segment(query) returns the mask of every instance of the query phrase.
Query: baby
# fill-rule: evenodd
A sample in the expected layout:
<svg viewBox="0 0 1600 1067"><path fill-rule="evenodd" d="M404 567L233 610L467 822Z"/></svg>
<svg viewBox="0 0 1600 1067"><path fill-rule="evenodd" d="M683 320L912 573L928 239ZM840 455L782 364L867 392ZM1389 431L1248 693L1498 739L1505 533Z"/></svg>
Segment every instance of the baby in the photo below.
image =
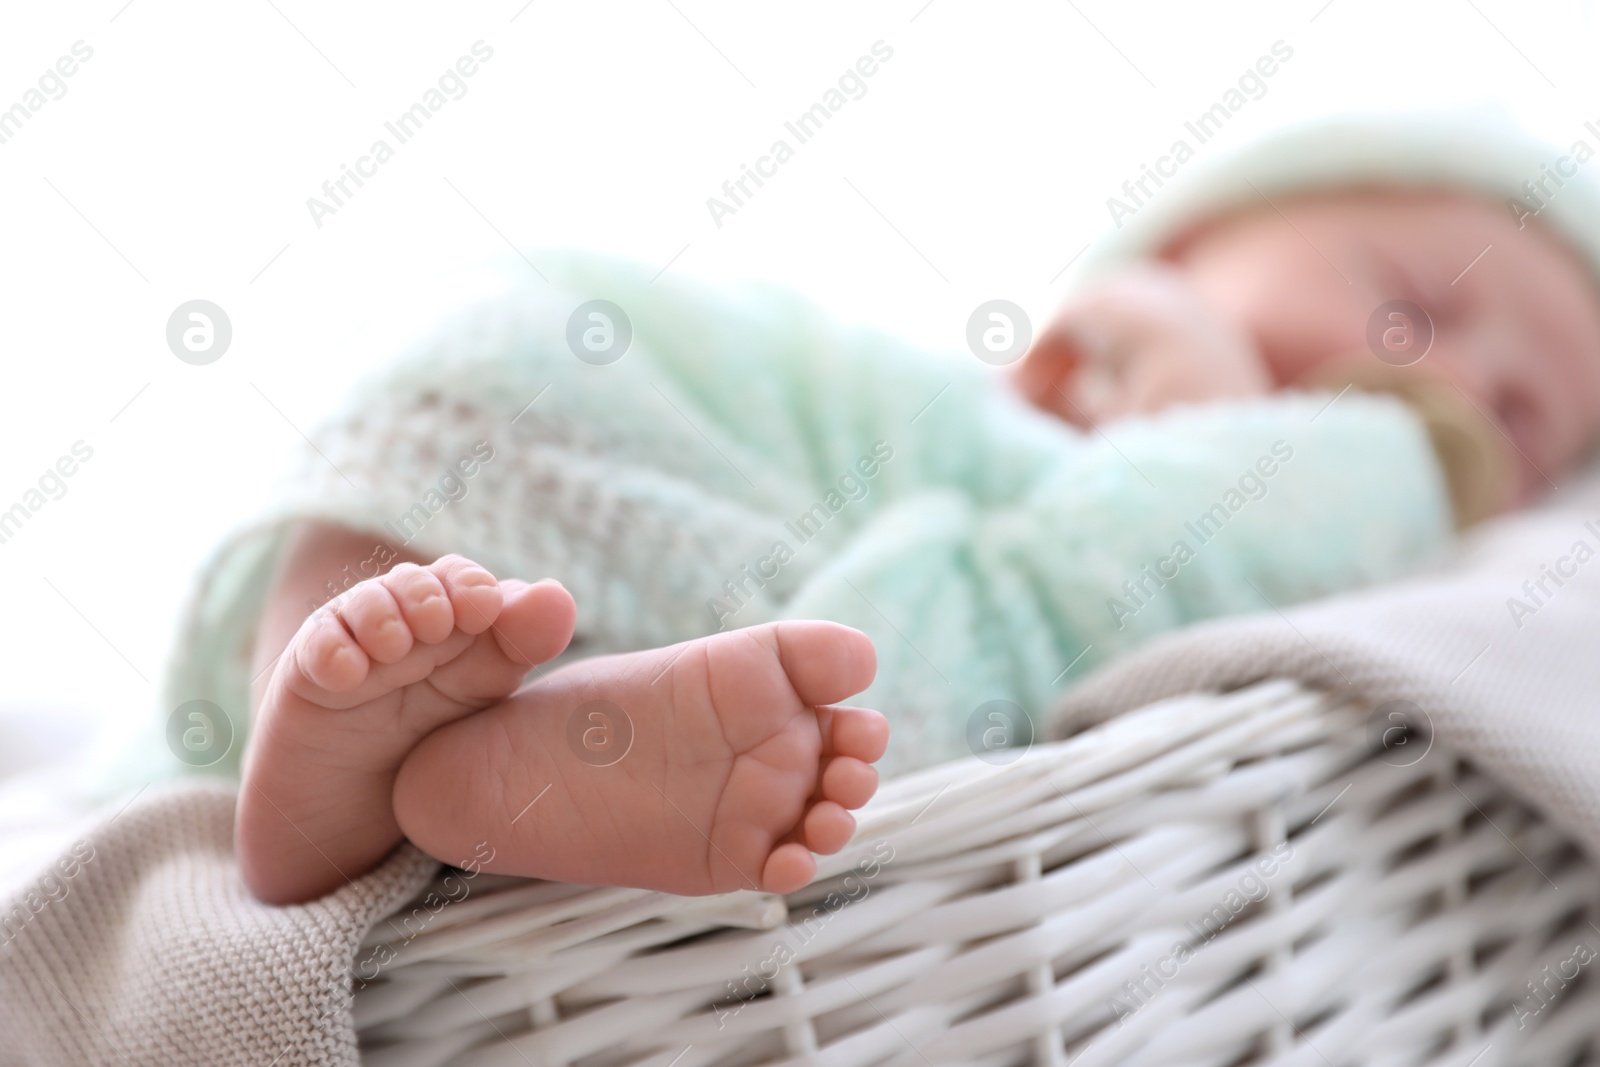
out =
<svg viewBox="0 0 1600 1067"><path fill-rule="evenodd" d="M685 894L797 890L853 835L855 810L874 794L891 720L847 701L863 693L894 717L896 736L962 736L929 721L998 697L1042 711L1073 675L1134 642L1193 619L1274 606L1404 573L1449 537L1451 498L1462 521L1523 504L1580 461L1600 426L1600 307L1591 266L1551 227L1521 222L1499 199L1444 185L1289 191L1217 212L1172 232L1151 255L1105 273L1071 300L1002 383L981 367L955 367L820 328L780 306L761 322L637 283L607 282L633 317L633 378L558 355L522 357L552 391L536 433L582 438L550 479L612 452L629 464L602 481L628 508L577 536L570 576L527 583L456 556L398 548L391 568L307 615L328 574L371 554L374 538L355 523L301 522L280 556L257 632L252 724L237 812L236 851L248 887L267 902L308 901L373 867L404 838L448 863L493 849L484 869L587 884L625 884ZM714 589L679 580L669 538L635 549L633 524L658 513L681 517L681 534L715 512L737 559L762 559ZM660 601L667 624L618 644L686 633L689 639L542 668L574 638L590 653L579 611L627 618ZM1373 310L1399 299L1426 310L1432 343L1414 366L1390 367L1368 344ZM764 547L776 517L811 514L826 489L825 527ZM1348 382L1376 383L1416 404L1340 392ZM580 265L563 279L579 295L600 288L599 274ZM1221 505L1226 531L1183 532ZM445 390L461 376L423 353ZM523 507L515 521L564 523ZM619 544L582 555L585 537ZM928 743L919 758L957 754ZM598 433L602 417L630 433ZM1452 428L1478 451L1449 444Z"/></svg>
<svg viewBox="0 0 1600 1067"><path fill-rule="evenodd" d="M1506 449L1512 472L1493 511L1524 504L1589 448L1600 416L1600 312L1593 273L1576 252L1542 227L1520 229L1504 205L1466 191L1371 191L1306 194L1280 212L1267 205L1204 222L1172 242L1158 259L1084 293L1053 325L1020 368L1016 382L1033 403L1079 424L1156 411L1180 402L1259 394L1273 388L1325 386L1346 374L1371 380L1374 356L1366 333L1372 311L1390 300L1406 300L1425 310L1432 332L1431 348L1392 380L1432 388L1477 413Z"/></svg>

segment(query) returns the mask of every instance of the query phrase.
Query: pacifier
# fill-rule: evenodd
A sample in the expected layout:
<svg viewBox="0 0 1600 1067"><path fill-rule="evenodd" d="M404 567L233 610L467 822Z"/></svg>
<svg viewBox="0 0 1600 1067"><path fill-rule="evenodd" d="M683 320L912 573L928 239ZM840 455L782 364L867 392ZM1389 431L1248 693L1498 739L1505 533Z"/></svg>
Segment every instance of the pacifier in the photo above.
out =
<svg viewBox="0 0 1600 1067"><path fill-rule="evenodd" d="M1374 360L1369 353L1359 352L1335 362L1306 380L1306 385L1338 392L1350 385L1365 392L1392 395L1404 403L1422 420L1445 476L1457 529L1464 528L1506 510L1514 500L1515 472L1505 440L1490 422L1447 378L1414 366L1393 366Z"/></svg>

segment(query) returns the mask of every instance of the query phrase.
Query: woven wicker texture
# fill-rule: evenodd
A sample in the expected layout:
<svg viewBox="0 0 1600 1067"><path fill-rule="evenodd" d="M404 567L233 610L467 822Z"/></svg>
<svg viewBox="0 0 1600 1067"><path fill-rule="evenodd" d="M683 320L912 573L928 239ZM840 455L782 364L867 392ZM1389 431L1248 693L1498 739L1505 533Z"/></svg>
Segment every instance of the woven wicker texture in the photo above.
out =
<svg viewBox="0 0 1600 1067"><path fill-rule="evenodd" d="M1036 746L1003 766L972 758L890 782L861 814L859 836L842 855L824 860L815 883L785 900L752 893L700 898L456 874L369 936L355 1010L366 1062L374 1067L612 1065L882 1064L1227 1065L1550 1065L1574 1062L1600 1028L1600 983L1585 980L1600 946L1600 877L1571 844L1508 794L1416 733L1402 734L1363 705L1272 681L1227 695L1197 695L1155 704L1060 743Z"/></svg>

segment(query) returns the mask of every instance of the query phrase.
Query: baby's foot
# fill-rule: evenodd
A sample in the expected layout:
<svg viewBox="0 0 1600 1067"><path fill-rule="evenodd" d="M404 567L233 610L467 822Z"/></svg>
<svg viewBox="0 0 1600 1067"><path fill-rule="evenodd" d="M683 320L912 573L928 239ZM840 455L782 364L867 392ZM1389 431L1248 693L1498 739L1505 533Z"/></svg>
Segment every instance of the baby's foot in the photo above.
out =
<svg viewBox="0 0 1600 1067"><path fill-rule="evenodd" d="M458 556L447 556L426 567L407 563L355 587L332 608L319 610L304 622L278 660L254 719L236 817L236 849L244 881L259 898L279 904L318 897L370 868L402 839L390 804L395 775L405 756L424 736L446 723L499 701L519 688L530 668L560 653L571 638L576 610L568 592L556 582L497 581L480 566Z"/></svg>
<svg viewBox="0 0 1600 1067"><path fill-rule="evenodd" d="M876 762L887 747L888 722L874 710L826 706L866 689L876 672L875 653L866 635L833 622L789 621L725 633L663 649L582 661L541 678L496 707L445 726L424 740L406 759L395 783L394 812L408 839L447 863L488 857L482 869L587 884L620 884L690 895L746 889L785 893L804 886L815 875L814 853L832 853L846 845L856 825L848 810L863 805L877 788Z"/></svg>

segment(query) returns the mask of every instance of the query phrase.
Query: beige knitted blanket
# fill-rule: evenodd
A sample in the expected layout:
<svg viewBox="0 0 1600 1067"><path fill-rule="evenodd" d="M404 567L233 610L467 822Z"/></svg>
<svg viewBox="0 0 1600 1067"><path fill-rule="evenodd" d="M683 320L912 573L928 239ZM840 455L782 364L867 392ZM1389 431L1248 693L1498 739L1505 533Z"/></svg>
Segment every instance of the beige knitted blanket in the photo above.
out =
<svg viewBox="0 0 1600 1067"><path fill-rule="evenodd" d="M111 810L74 834L70 845L0 906L0 1063L52 1065L357 1065L359 1060L350 1011L352 973L360 940L367 930L417 892L438 869L435 863L408 845L368 875L312 904L278 909L254 901L240 880L232 855L233 791L220 785L199 783L145 792L123 810Z"/></svg>
<svg viewBox="0 0 1600 1067"><path fill-rule="evenodd" d="M421 889L435 866L411 848L322 901L294 908L266 908L247 896L230 856L233 796L219 786L192 785L144 794L122 811L108 811L0 906L0 1064L355 1064L358 1058L349 1006L351 978L363 933ZM1059 733L1177 691L1232 687L1264 676L1288 676L1382 701L1409 700L1435 733L1425 759L1460 753L1503 780L1600 856L1600 656L1594 649L1600 602L1600 481L1593 477L1540 509L1484 526L1446 568L1398 586L1201 626L1162 640L1091 678L1067 702L1055 727Z"/></svg>

